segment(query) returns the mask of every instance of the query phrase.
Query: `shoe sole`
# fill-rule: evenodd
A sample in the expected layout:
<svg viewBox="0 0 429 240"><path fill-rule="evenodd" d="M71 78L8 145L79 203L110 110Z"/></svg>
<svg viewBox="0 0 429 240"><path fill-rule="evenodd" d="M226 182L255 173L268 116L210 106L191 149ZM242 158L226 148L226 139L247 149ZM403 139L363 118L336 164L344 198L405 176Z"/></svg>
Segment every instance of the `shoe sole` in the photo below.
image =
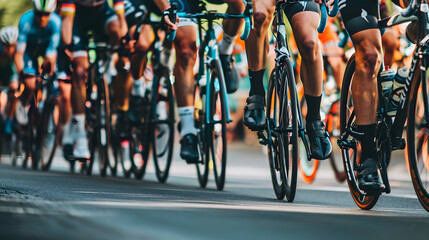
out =
<svg viewBox="0 0 429 240"><path fill-rule="evenodd" d="M267 127L266 123L263 125L257 126L252 124L246 123L248 122L243 121L244 124L249 130L254 131L258 131L266 129L266 125Z"/></svg>

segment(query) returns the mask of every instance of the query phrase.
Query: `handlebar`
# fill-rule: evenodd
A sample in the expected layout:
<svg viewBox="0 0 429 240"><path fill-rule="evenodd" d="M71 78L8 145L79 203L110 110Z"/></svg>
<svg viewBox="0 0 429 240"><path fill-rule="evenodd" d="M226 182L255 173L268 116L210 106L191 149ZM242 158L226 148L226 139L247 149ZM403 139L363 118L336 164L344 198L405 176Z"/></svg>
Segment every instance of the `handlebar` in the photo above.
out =
<svg viewBox="0 0 429 240"><path fill-rule="evenodd" d="M414 14L419 8L421 1L422 0L411 0L409 6L406 8L401 10L401 15L405 17L408 17Z"/></svg>
<svg viewBox="0 0 429 240"><path fill-rule="evenodd" d="M174 24L176 23L177 10L178 8L177 3L172 3L170 8L169 11L163 13L166 14L167 14L171 22ZM176 31L173 31L169 33L166 38L167 38L168 41L172 41L174 40L176 35Z"/></svg>
<svg viewBox="0 0 429 240"><path fill-rule="evenodd" d="M246 8L243 12L243 13L239 15L218 13L214 11L210 11L202 13L191 14L183 13L178 13L178 16L181 18L208 19L212 20L219 19L227 19L240 18L244 18L245 22L245 28L242 35L239 37L243 40L246 40L250 34L250 30L253 29L253 22L252 18L253 12L253 6L252 2L248 2L245 0L242 1L246 4Z"/></svg>

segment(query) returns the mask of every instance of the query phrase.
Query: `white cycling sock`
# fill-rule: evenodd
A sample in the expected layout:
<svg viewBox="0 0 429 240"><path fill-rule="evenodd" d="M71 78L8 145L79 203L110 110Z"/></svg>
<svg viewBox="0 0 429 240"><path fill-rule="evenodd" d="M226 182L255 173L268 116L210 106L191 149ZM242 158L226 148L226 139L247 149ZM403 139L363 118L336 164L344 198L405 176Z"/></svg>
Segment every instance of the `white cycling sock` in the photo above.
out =
<svg viewBox="0 0 429 240"><path fill-rule="evenodd" d="M71 117L63 126L62 144L65 145L69 144L73 144L74 140L71 133L70 129L71 121Z"/></svg>
<svg viewBox="0 0 429 240"><path fill-rule="evenodd" d="M196 136L197 131L194 125L194 113L195 109L193 106L190 106L186 107L180 107L178 108L178 112L181 123L181 129L180 134L182 137L188 134L195 134Z"/></svg>
<svg viewBox="0 0 429 240"><path fill-rule="evenodd" d="M131 94L133 96L143 97L144 95L144 88L143 83L144 85L145 81L144 77L142 77L137 80L134 80L133 78L133 84Z"/></svg>
<svg viewBox="0 0 429 240"><path fill-rule="evenodd" d="M81 137L83 134L84 136L86 135L85 124L85 114L74 114L72 117L72 123L75 124L76 133L77 137Z"/></svg>
<svg viewBox="0 0 429 240"><path fill-rule="evenodd" d="M225 55L231 55L233 52L234 45L235 41L237 38L237 36L231 36L227 34L224 31L222 40L220 41L218 45L219 47L219 53Z"/></svg>

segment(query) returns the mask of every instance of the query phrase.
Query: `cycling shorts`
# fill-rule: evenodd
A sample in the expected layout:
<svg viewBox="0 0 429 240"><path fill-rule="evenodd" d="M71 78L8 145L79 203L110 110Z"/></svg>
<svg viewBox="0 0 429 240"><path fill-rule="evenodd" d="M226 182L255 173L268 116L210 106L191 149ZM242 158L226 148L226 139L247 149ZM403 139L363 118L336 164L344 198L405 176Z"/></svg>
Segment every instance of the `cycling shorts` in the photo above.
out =
<svg viewBox="0 0 429 240"><path fill-rule="evenodd" d="M295 14L296 14L300 12L307 11L312 11L318 13L320 12L319 4L318 4L314 2L301 1L296 3L287 4L285 8L285 13L290 22L292 18Z"/></svg>
<svg viewBox="0 0 429 240"><path fill-rule="evenodd" d="M339 0L339 6L341 14L345 27L348 32L350 36L361 31L369 29L378 29L378 0Z"/></svg>
<svg viewBox="0 0 429 240"><path fill-rule="evenodd" d="M105 2L99 6L93 7L87 7L79 5L76 5L76 9L73 26L73 50L75 51L74 56L77 57L86 56L86 52L84 53L82 52L87 50L86 49L88 45L88 33L91 29L95 35L96 41L101 41L108 42L109 39L106 33L107 24L116 19L117 17L113 9L109 6L107 2Z"/></svg>

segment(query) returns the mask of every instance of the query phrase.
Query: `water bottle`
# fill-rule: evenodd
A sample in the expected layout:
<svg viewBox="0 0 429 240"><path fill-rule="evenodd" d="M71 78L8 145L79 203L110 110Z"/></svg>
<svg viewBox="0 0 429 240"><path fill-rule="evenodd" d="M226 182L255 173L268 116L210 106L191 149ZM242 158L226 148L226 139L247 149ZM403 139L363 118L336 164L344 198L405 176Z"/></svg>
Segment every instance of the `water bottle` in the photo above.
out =
<svg viewBox="0 0 429 240"><path fill-rule="evenodd" d="M392 90L390 96L389 102L387 108L387 112L388 116L396 116L396 114L400 101L401 97L404 92L404 88L406 80L407 76L408 78L409 71L406 66L399 69L395 77L393 84Z"/></svg>
<svg viewBox="0 0 429 240"><path fill-rule="evenodd" d="M388 67L385 67L385 70L380 73L380 78L382 90L383 95L385 99L386 104L387 103L389 99L391 90L396 73L396 72Z"/></svg>

